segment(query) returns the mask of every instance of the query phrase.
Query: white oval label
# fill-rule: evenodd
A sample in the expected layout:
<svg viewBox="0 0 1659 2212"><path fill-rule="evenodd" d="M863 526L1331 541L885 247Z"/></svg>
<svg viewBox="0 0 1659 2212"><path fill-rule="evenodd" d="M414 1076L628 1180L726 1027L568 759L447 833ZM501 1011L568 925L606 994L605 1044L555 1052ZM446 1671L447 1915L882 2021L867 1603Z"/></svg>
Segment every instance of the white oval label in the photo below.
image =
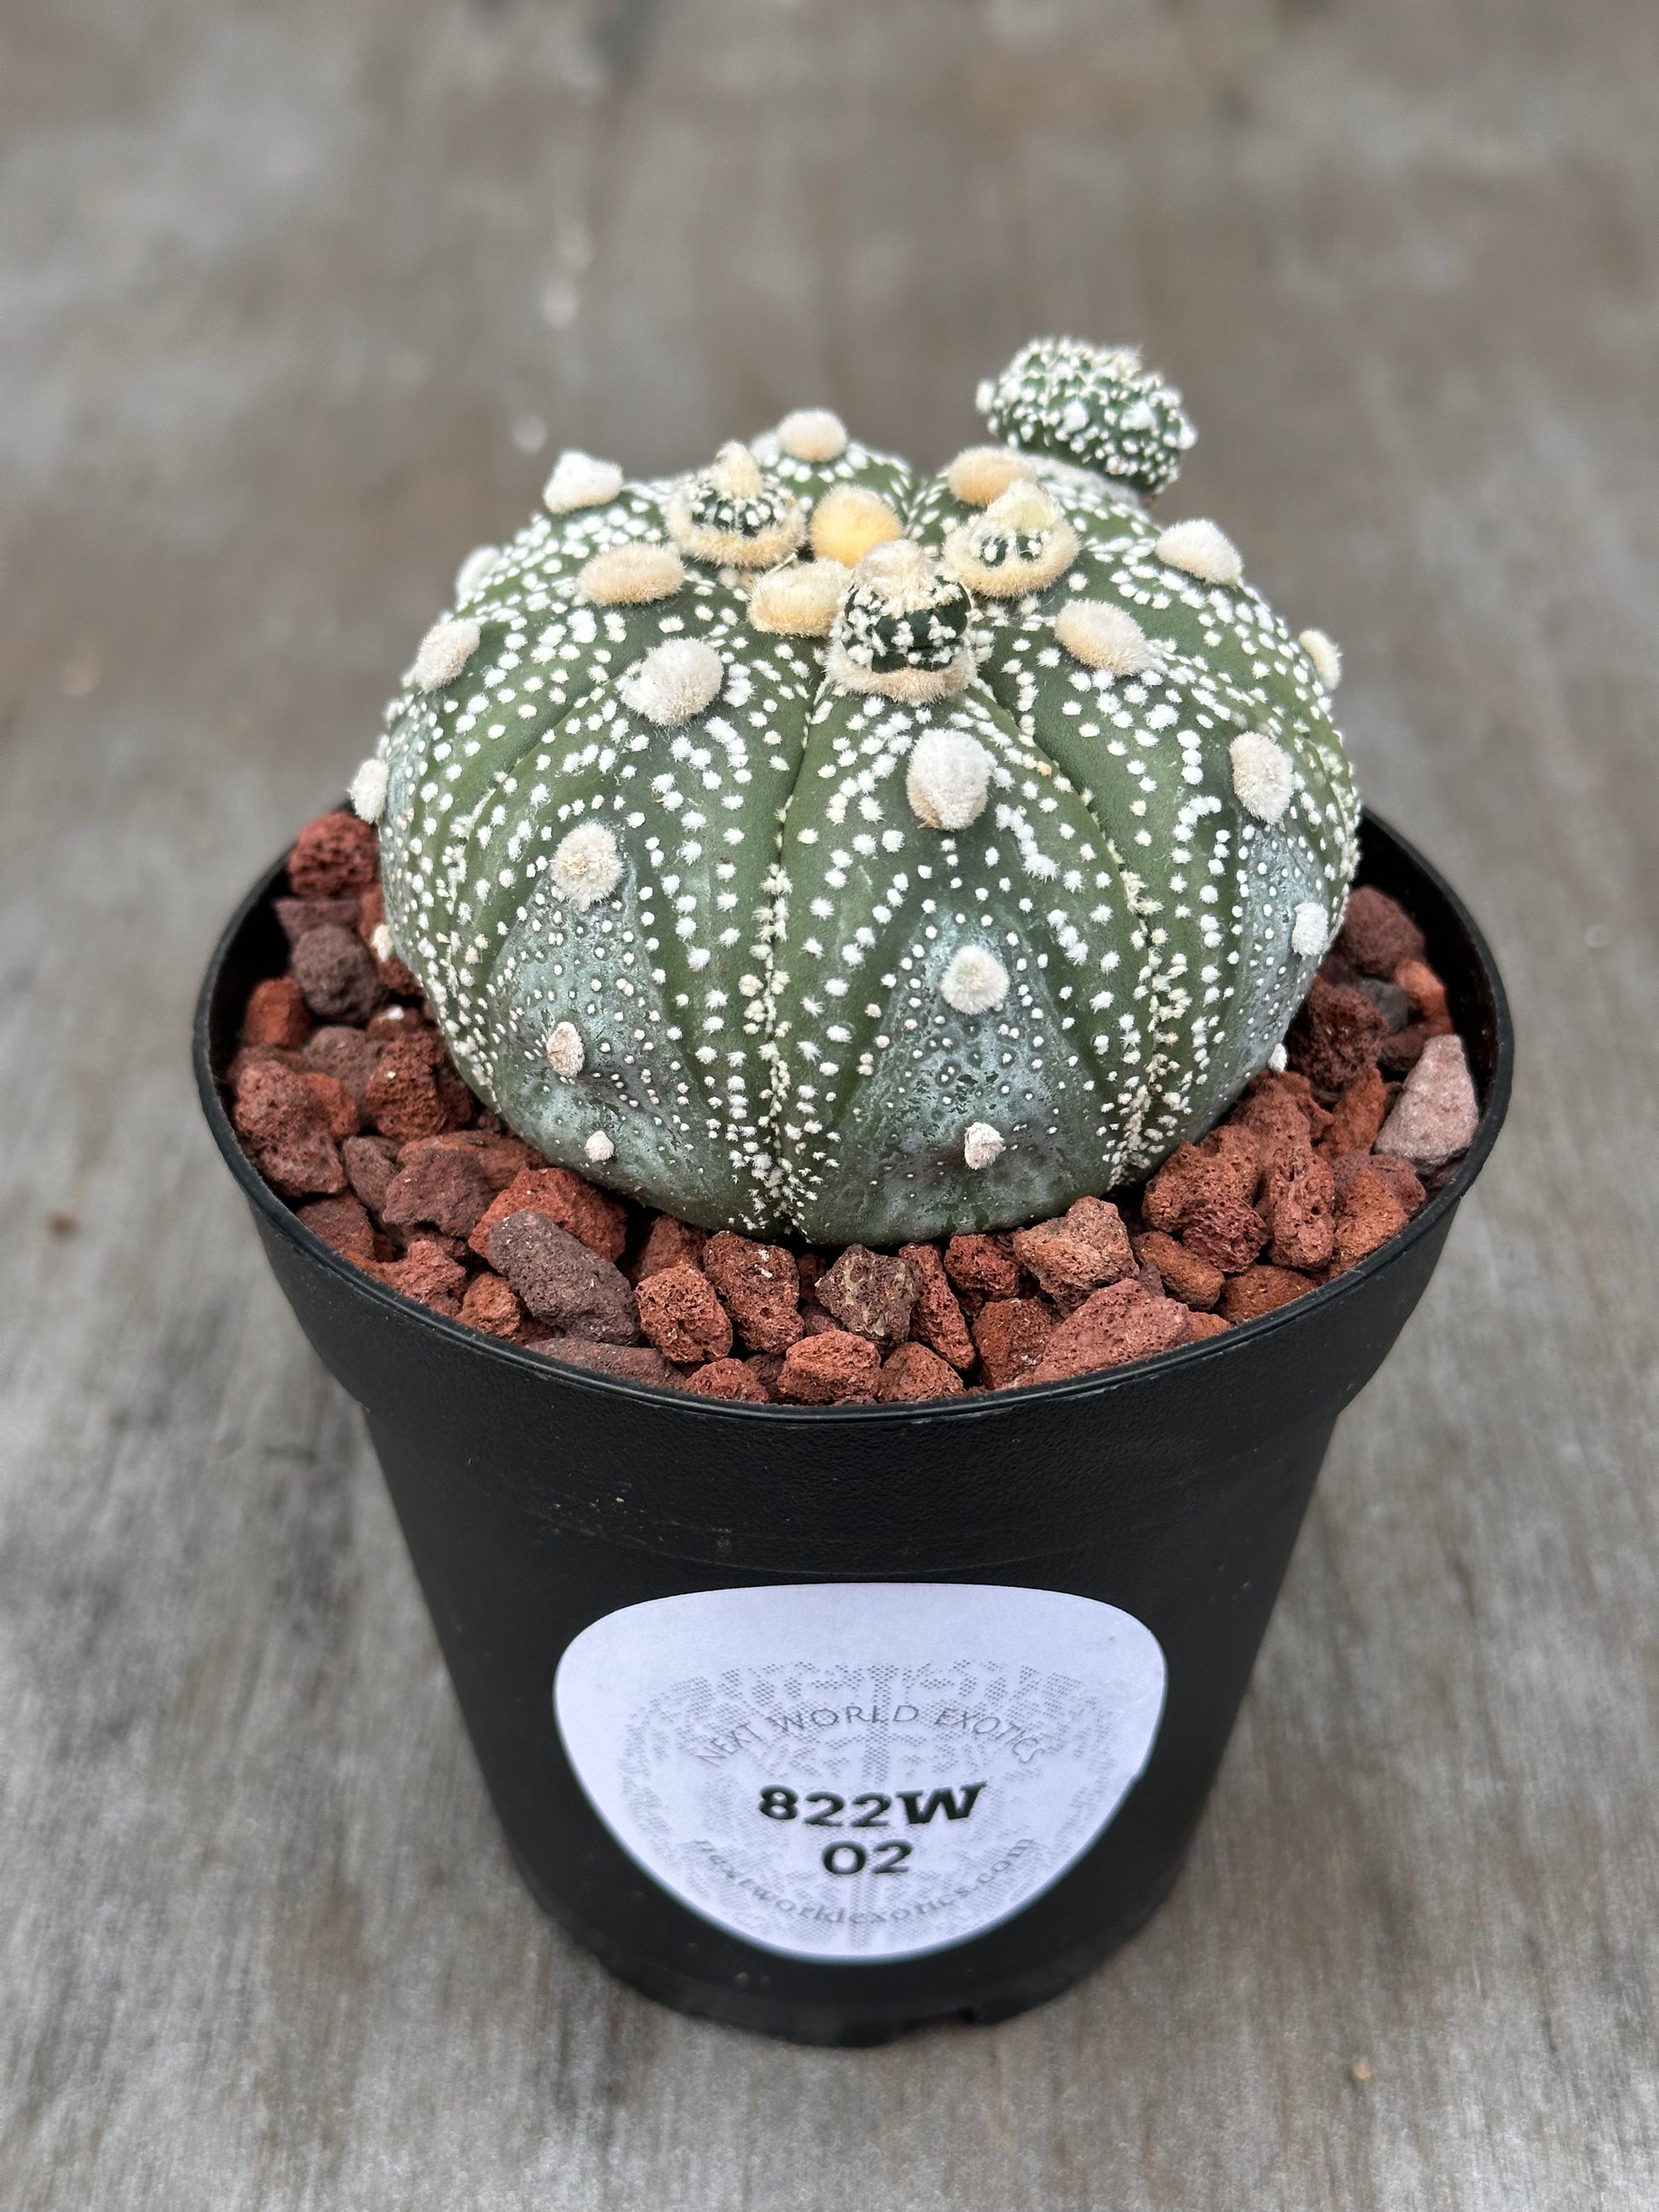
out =
<svg viewBox="0 0 1659 2212"><path fill-rule="evenodd" d="M1162 1713L1167 1669L1156 1638L1121 1609L1070 1594L999 1585L851 1583L719 1589L650 1601L615 1612L581 1632L562 1655L553 1689L557 1725L573 1769L616 1840L665 1888L702 1917L757 1946L785 1955L848 1962L904 1958L957 1944L1004 1921L1053 1885L1097 1839L1148 1759Z"/></svg>

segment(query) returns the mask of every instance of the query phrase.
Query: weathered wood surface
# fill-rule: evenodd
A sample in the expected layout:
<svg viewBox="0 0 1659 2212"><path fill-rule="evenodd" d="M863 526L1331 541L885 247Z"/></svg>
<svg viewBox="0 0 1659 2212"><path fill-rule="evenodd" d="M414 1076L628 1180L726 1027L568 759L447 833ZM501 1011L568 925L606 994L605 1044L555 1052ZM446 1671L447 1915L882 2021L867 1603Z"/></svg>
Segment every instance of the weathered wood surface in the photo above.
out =
<svg viewBox="0 0 1659 2212"><path fill-rule="evenodd" d="M0 21L0 633L4 1409L0 1434L0 2202L6 2212L380 2208L931 2212L1651 2207L1659 2187L1654 1331L1659 818L1653 733L1659 621L1659 15L1644 0L501 0L13 1ZM1464 886L1508 963L1523 1052L1514 1121L1403 1344L1341 1429L1216 1797L1173 1901L1125 1954L1036 2015L851 2056L771 2046L679 2019L618 1988L538 1917L497 1839L357 1416L301 1342L193 1109L184 1052L195 975L232 896L362 755L381 698L466 547L514 526L562 442L666 468L805 399L832 402L869 438L938 459L972 433L972 382L1037 327L1138 337L1183 384L1206 435L1171 507L1221 518L1277 602L1346 643L1343 715L1366 787Z"/></svg>

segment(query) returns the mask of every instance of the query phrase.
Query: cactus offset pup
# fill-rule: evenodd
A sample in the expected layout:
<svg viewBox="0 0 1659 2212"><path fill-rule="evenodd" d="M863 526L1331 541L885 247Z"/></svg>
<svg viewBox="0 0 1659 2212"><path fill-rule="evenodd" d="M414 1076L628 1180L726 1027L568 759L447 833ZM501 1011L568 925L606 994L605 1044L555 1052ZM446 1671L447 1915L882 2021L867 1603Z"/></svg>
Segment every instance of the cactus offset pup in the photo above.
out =
<svg viewBox="0 0 1659 2212"><path fill-rule="evenodd" d="M875 1246L1034 1221L1148 1170L1212 1123L1274 1052L1340 921L1357 857L1358 799L1328 704L1340 660L1320 632L1294 637L1244 580L1239 552L1212 522L1148 518L1194 435L1177 395L1128 353L1050 339L1029 345L980 398L994 435L931 477L857 444L832 414L805 410L683 480L629 485L612 464L564 454L536 518L510 546L473 554L458 580L456 608L427 635L352 797L380 829L388 924L472 1089L547 1158L702 1226Z"/></svg>

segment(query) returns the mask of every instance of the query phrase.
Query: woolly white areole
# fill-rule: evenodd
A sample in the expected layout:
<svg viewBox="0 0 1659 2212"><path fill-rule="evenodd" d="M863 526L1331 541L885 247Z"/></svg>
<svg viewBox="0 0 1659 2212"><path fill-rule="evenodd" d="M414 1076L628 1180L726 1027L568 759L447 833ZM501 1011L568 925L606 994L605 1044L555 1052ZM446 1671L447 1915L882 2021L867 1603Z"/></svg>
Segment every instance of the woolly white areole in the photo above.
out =
<svg viewBox="0 0 1659 2212"><path fill-rule="evenodd" d="M580 1032L573 1023L562 1019L547 1036L544 1047L545 1058L556 1074L568 1080L582 1073L586 1059L585 1045Z"/></svg>
<svg viewBox="0 0 1659 2212"><path fill-rule="evenodd" d="M940 981L940 992L948 1005L963 1014L975 1015L994 1009L1004 1002L1009 988L1009 975L1001 961L984 946L971 944L958 950L946 966Z"/></svg>
<svg viewBox="0 0 1659 2212"><path fill-rule="evenodd" d="M1328 693L1334 691L1340 683L1342 668L1342 655L1338 644L1320 629L1310 628L1300 634L1297 641L1311 661L1319 681Z"/></svg>
<svg viewBox="0 0 1659 2212"><path fill-rule="evenodd" d="M583 911L608 897L621 880L623 867L614 835L602 824L588 822L570 831L556 848L549 871L555 890L577 911Z"/></svg>
<svg viewBox="0 0 1659 2212"><path fill-rule="evenodd" d="M619 683L618 690L626 705L661 726L675 726L702 712L719 696L725 680L725 666L719 653L710 646L694 639L672 639L653 648Z"/></svg>
<svg viewBox="0 0 1659 2212"><path fill-rule="evenodd" d="M605 1132L596 1130L586 1138L583 1147L585 1157L594 1164L601 1164L610 1160L614 1155L616 1147L613 1141Z"/></svg>
<svg viewBox="0 0 1659 2212"><path fill-rule="evenodd" d="M544 489L544 501L550 513L558 514L611 501L619 495L624 481L622 470L613 463L601 460L574 448L562 453Z"/></svg>
<svg viewBox="0 0 1659 2212"><path fill-rule="evenodd" d="M929 729L923 733L910 753L906 778L906 794L913 811L925 825L943 831L957 831L969 826L985 810L994 763L984 746L966 732Z"/></svg>
<svg viewBox="0 0 1659 2212"><path fill-rule="evenodd" d="M752 627L772 635L819 636L828 635L851 573L842 562L820 559L768 571L757 580L749 600L749 620Z"/></svg>
<svg viewBox="0 0 1659 2212"><path fill-rule="evenodd" d="M793 458L806 463L826 463L840 457L848 443L848 434L840 417L829 410L810 408L794 410L784 417L775 432L780 449Z"/></svg>
<svg viewBox="0 0 1659 2212"><path fill-rule="evenodd" d="M1316 902L1301 902L1295 908L1291 939L1291 950L1297 955L1304 957L1323 954L1328 933L1328 921L1325 908Z"/></svg>
<svg viewBox="0 0 1659 2212"><path fill-rule="evenodd" d="M1126 610L1109 602L1076 599L1063 607L1055 623L1055 636L1060 644L1078 660L1125 679L1144 672L1156 665L1159 657L1139 624Z"/></svg>
<svg viewBox="0 0 1659 2212"><path fill-rule="evenodd" d="M994 1164L1006 1149L1006 1141L999 1130L989 1123L974 1122L966 1128L963 1141L963 1158L965 1166L971 1171L980 1171Z"/></svg>
<svg viewBox="0 0 1659 2212"><path fill-rule="evenodd" d="M480 624L471 619L444 618L434 625L422 639L413 665L413 679L420 690L428 693L446 686L459 674L477 647L481 635Z"/></svg>
<svg viewBox="0 0 1659 2212"><path fill-rule="evenodd" d="M1194 519L1172 525L1159 536L1153 549L1158 560L1210 585L1236 586L1242 580L1244 567L1238 550L1211 520Z"/></svg>
<svg viewBox="0 0 1659 2212"><path fill-rule="evenodd" d="M1289 756L1264 732L1249 732L1235 738L1229 749L1235 794L1246 811L1267 825L1277 824L1285 811L1294 791L1295 771Z"/></svg>
<svg viewBox="0 0 1659 2212"><path fill-rule="evenodd" d="M672 595L684 585L685 571L679 556L670 546L656 544L628 543L601 551L586 562L577 578L578 598L597 605L647 604Z"/></svg>
<svg viewBox="0 0 1659 2212"><path fill-rule="evenodd" d="M996 599L1018 598L1054 581L1075 557L1079 545L1077 534L1049 494L1036 482L1015 481L970 523L948 534L945 548L945 562L971 591Z"/></svg>
<svg viewBox="0 0 1659 2212"><path fill-rule="evenodd" d="M500 549L493 544L480 544L467 556L457 573L454 583L454 593L458 602L464 602L476 595L495 568L500 556Z"/></svg>
<svg viewBox="0 0 1659 2212"><path fill-rule="evenodd" d="M892 507L877 494L861 487L843 484L830 490L813 511L810 528L810 542L818 558L835 561L850 568L877 546L902 537L902 523Z"/></svg>
<svg viewBox="0 0 1659 2212"><path fill-rule="evenodd" d="M383 921L375 926L369 936L369 947L376 960L384 963L395 957L395 949L389 926Z"/></svg>
<svg viewBox="0 0 1659 2212"><path fill-rule="evenodd" d="M1036 472L1028 459L1004 447L980 446L965 448L954 458L946 472L946 480L952 495L963 503L981 507L988 507L1017 481L1033 479Z"/></svg>
<svg viewBox="0 0 1659 2212"><path fill-rule="evenodd" d="M366 822L378 822L383 811L388 787L389 769L387 762L372 755L361 764L351 781L349 793L354 811Z"/></svg>

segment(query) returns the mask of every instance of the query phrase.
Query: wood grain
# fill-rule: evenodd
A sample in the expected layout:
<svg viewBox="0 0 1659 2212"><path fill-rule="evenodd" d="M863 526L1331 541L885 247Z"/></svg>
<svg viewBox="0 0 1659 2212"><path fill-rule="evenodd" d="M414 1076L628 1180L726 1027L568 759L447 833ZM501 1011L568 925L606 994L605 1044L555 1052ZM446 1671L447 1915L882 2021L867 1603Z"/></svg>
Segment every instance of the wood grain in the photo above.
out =
<svg viewBox="0 0 1659 2212"><path fill-rule="evenodd" d="M1652 763L1659 605L1659 13L1633 0L13 0L0 22L0 2203L7 2212L831 2212L1644 2209L1659 2192L1659 1589L1656 1589L1659 798ZM799 402L828 401L872 440L940 459L972 433L971 386L1033 329L1136 337L1183 384L1205 435L1170 508L1218 516L1279 605L1344 640L1343 717L1368 794L1446 865L1493 933L1516 997L1522 1056L1514 1119L1407 1340L1342 1427L1215 1799L1174 1899L1127 1953L1036 2015L860 2055L777 2048L679 2019L620 1989L543 1923L505 1860L356 1412L319 1372L281 1304L190 1097L185 1030L197 973L232 896L363 753L382 698L467 546L514 527L559 444L676 467Z"/></svg>

